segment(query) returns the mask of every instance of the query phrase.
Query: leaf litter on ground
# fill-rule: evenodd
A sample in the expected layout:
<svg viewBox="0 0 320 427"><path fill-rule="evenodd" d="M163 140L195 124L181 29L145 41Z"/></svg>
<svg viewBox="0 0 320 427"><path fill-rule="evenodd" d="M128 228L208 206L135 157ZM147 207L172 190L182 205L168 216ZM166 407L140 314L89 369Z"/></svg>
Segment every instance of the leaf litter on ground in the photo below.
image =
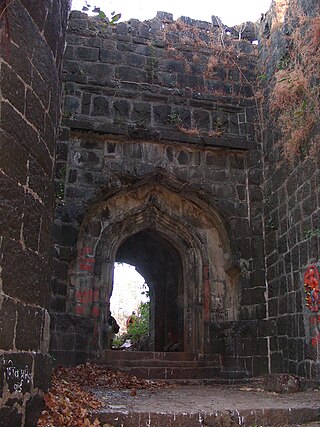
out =
<svg viewBox="0 0 320 427"><path fill-rule="evenodd" d="M157 389L167 387L173 387L162 381L152 381L140 378L117 371L113 371L108 368L95 364L87 363L73 367L63 367L53 370L52 385L48 393L44 395L45 408L40 417L37 426L40 427L55 427L59 426L76 427L112 427L111 425L105 424L101 425L100 421L97 418L92 421L92 412L99 409L103 403L89 390L93 388L130 389L131 396L136 396L138 389Z"/></svg>

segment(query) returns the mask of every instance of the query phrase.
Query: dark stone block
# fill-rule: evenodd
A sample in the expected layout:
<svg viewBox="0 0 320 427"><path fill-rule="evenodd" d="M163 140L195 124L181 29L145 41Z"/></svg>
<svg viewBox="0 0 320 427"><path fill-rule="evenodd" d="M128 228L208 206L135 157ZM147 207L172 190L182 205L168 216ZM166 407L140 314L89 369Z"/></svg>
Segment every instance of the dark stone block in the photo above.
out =
<svg viewBox="0 0 320 427"><path fill-rule="evenodd" d="M17 304L18 312L18 317L16 335L16 348L19 350L29 350L38 351L39 349L42 327L44 314L42 310L40 309L29 306L25 306L21 304Z"/></svg>
<svg viewBox="0 0 320 427"><path fill-rule="evenodd" d="M27 10L37 26L40 32L44 29L45 19L48 12L48 5L47 3L42 1L43 0L21 0L21 2Z"/></svg>
<svg viewBox="0 0 320 427"><path fill-rule="evenodd" d="M82 114L84 114L89 115L90 113L91 101L92 95L89 93L84 92L82 95L82 101L81 110ZM62 138L61 138L62 140L64 139Z"/></svg>
<svg viewBox="0 0 320 427"><path fill-rule="evenodd" d="M174 88L176 85L177 84L176 80L176 76L174 74L165 72L157 72L156 76L157 78L157 82L161 85L165 87ZM154 62L151 58L150 61L150 67L152 71L154 68L153 66Z"/></svg>
<svg viewBox="0 0 320 427"><path fill-rule="evenodd" d="M18 409L13 407L4 407L0 408L0 427L17 427L21 425L22 425L22 414L18 412Z"/></svg>
<svg viewBox="0 0 320 427"><path fill-rule="evenodd" d="M55 146L56 140L56 129L53 124L51 119L48 114L45 114L44 121L44 130L41 134L40 143L44 145L47 149L52 157L54 157Z"/></svg>
<svg viewBox="0 0 320 427"><path fill-rule="evenodd" d="M33 427L37 425L37 422L40 415L45 406L43 398L39 395L35 395L37 396L32 397L27 401L26 405L25 414L26 414L25 418L25 422L24 426L27 427ZM45 373L46 376L48 376L48 373Z"/></svg>
<svg viewBox="0 0 320 427"><path fill-rule="evenodd" d="M255 376L267 374L268 372L268 358L264 356L254 356L253 359L253 373Z"/></svg>
<svg viewBox="0 0 320 427"><path fill-rule="evenodd" d="M89 84L106 85L114 76L114 67L111 65L103 63L85 63L82 67L83 72Z"/></svg>
<svg viewBox="0 0 320 427"><path fill-rule="evenodd" d="M276 333L276 322L273 320L260 320L258 323L258 333L260 337L271 336L275 335Z"/></svg>
<svg viewBox="0 0 320 427"><path fill-rule="evenodd" d="M270 299L269 300L269 316L272 317L277 317L279 313L278 300L279 302L278 298L272 298Z"/></svg>
<svg viewBox="0 0 320 427"><path fill-rule="evenodd" d="M121 100L117 100L113 102L114 118L116 122L120 122L122 123L124 119L125 120L129 118L130 106L130 102L126 100L122 99Z"/></svg>
<svg viewBox="0 0 320 427"><path fill-rule="evenodd" d="M206 159L205 164L209 166L213 166L218 170L222 169L224 170L228 168L228 158L225 153L221 152L217 152L215 153L211 152L207 152L206 155Z"/></svg>
<svg viewBox="0 0 320 427"><path fill-rule="evenodd" d="M78 234L78 229L71 225L66 225L62 224L60 228L59 239L61 245L66 246L72 246L76 243Z"/></svg>
<svg viewBox="0 0 320 427"><path fill-rule="evenodd" d="M0 167L8 177L12 178L14 181L18 181L25 184L27 176L27 162L29 158L29 154L14 138L7 133L0 131L0 150L1 154L0 159ZM13 157L16 161L12 162ZM1 190L3 187L1 185Z"/></svg>
<svg viewBox="0 0 320 427"><path fill-rule="evenodd" d="M25 86L23 82L17 77L17 74L4 63L1 70L0 82L2 93L3 98L5 98L16 108L23 114L25 105Z"/></svg>
<svg viewBox="0 0 320 427"><path fill-rule="evenodd" d="M64 114L69 114L78 113L80 109L80 98L75 96L67 95L65 97L65 107Z"/></svg>
<svg viewBox="0 0 320 427"><path fill-rule="evenodd" d="M67 293L67 287L66 283L55 278L53 279L52 280L51 287L51 291L53 295L60 295L66 297Z"/></svg>
<svg viewBox="0 0 320 427"><path fill-rule="evenodd" d="M144 38L150 38L150 29L149 25L145 24L143 24L139 26L139 30L138 31L139 37Z"/></svg>
<svg viewBox="0 0 320 427"><path fill-rule="evenodd" d="M268 354L268 350L267 339L265 338L256 338L254 339L253 340L253 354L259 356L265 356Z"/></svg>
<svg viewBox="0 0 320 427"><path fill-rule="evenodd" d="M24 49L28 56L31 57L33 48L36 43L37 45L38 32L38 30L33 21L22 5L20 3L14 5L15 7L8 8L8 19L10 23L10 39L15 43L10 43L19 46L24 46Z"/></svg>
<svg viewBox="0 0 320 427"><path fill-rule="evenodd" d="M87 349L88 345L88 338L90 338L85 335L83 335L77 334L76 336L75 345L75 349L78 350L84 351Z"/></svg>
<svg viewBox="0 0 320 427"><path fill-rule="evenodd" d="M86 318L80 317L76 317L75 320L75 329L77 334L89 335L93 335L93 319Z"/></svg>
<svg viewBox="0 0 320 427"><path fill-rule="evenodd" d="M172 110L172 114L173 118L177 117L177 123L172 123L183 127L186 128L190 128L191 126L191 116L190 109L188 109L184 107L177 107L175 106Z"/></svg>
<svg viewBox="0 0 320 427"><path fill-rule="evenodd" d="M156 18L160 20L161 22L165 22L168 23L173 22L173 14L165 12L158 11L156 15Z"/></svg>
<svg viewBox="0 0 320 427"><path fill-rule="evenodd" d="M178 163L182 165L186 165L189 164L189 157L188 152L184 151L180 151L177 157L177 159Z"/></svg>
<svg viewBox="0 0 320 427"><path fill-rule="evenodd" d="M103 62L114 64L119 64L123 62L123 53L121 52L109 49L100 49L100 61Z"/></svg>
<svg viewBox="0 0 320 427"><path fill-rule="evenodd" d="M117 66L115 71L116 77L118 79L130 82L136 82L140 83L147 82L147 75L146 71L137 69L133 67L123 66Z"/></svg>
<svg viewBox="0 0 320 427"><path fill-rule="evenodd" d="M74 203L70 203L68 204L63 206L59 212L59 216L63 222L73 222L75 221L79 223L83 220L84 214L84 208L82 205L78 205ZM60 227L54 227L54 234L58 239L60 238L60 234L64 232ZM87 172L85 177L85 181L88 182L92 182L93 178L93 177L92 173Z"/></svg>
<svg viewBox="0 0 320 427"><path fill-rule="evenodd" d="M144 56L135 54L133 53L128 53L125 58L125 62L128 66L140 68L138 69L144 69L146 65L146 59Z"/></svg>
<svg viewBox="0 0 320 427"><path fill-rule="evenodd" d="M51 307L50 305L51 311L52 311L56 313L64 313L66 310L66 298L62 296L58 295L56 295L51 298Z"/></svg>
<svg viewBox="0 0 320 427"><path fill-rule="evenodd" d="M79 46L76 48L76 52L75 54L77 58L78 59L86 61L94 62L98 61L99 57L99 50L98 48L83 46Z"/></svg>
<svg viewBox="0 0 320 427"><path fill-rule="evenodd" d="M107 97L99 96L95 96L93 100L93 106L91 115L94 116L104 116L108 117L110 113L110 110L109 101Z"/></svg>
<svg viewBox="0 0 320 427"><path fill-rule="evenodd" d="M286 316L280 316L282 317L278 317L277 322L277 333L279 336L284 335L286 335L287 331L287 322L288 320ZM279 344L279 348L280 350L284 350L284 348L280 346L280 341ZM287 346L287 343L284 344Z"/></svg>
<svg viewBox="0 0 320 427"><path fill-rule="evenodd" d="M245 259L249 259L251 254L251 242L249 238L246 238L242 237L241 239L237 239L237 246L239 249L241 253L241 256ZM259 300L257 303L264 302ZM257 296L258 298L258 295Z"/></svg>
<svg viewBox="0 0 320 427"><path fill-rule="evenodd" d="M265 297L265 291L266 291L265 287L260 287L262 288L255 288L251 290L252 292L252 300L253 300L255 304L263 304L266 302Z"/></svg>
<svg viewBox="0 0 320 427"><path fill-rule="evenodd" d="M179 74L181 73L177 74L177 81L178 87L179 85L181 89L190 88L196 90L204 90L204 78L201 76L195 75L189 74L191 75Z"/></svg>
<svg viewBox="0 0 320 427"><path fill-rule="evenodd" d="M60 28L61 23L60 6L59 2L52 2L51 5L50 10L47 16L44 32L44 36L52 52L54 57L56 57L58 48L61 31L61 26Z"/></svg>
<svg viewBox="0 0 320 427"><path fill-rule="evenodd" d="M56 333L51 330L50 335L50 352L57 350L55 351L57 351L61 349L60 340L60 334Z"/></svg>
<svg viewBox="0 0 320 427"><path fill-rule="evenodd" d="M78 317L66 314L55 313L51 313L51 322L50 327L51 331L55 331L57 334L57 336L59 336L64 332L69 332L67 333L75 332L75 325L77 318Z"/></svg>
<svg viewBox="0 0 320 427"><path fill-rule="evenodd" d="M132 120L140 124L147 125L149 125L151 120L151 105L147 103L141 103L135 102L134 104L133 102Z"/></svg>
<svg viewBox="0 0 320 427"><path fill-rule="evenodd" d="M3 244L3 257L1 261L2 272L3 290L6 294L22 301L43 306L48 290L48 266L45 261L41 259L39 255L22 247L19 242L4 239Z"/></svg>
<svg viewBox="0 0 320 427"><path fill-rule="evenodd" d="M279 349L277 336L273 336L271 337L270 338L270 351L273 352L278 351Z"/></svg>
<svg viewBox="0 0 320 427"><path fill-rule="evenodd" d="M32 368L33 360L31 355L27 353L6 353L0 356L0 367L1 379L7 386L10 393L17 392L22 392L23 394L31 391L33 381Z"/></svg>
<svg viewBox="0 0 320 427"><path fill-rule="evenodd" d="M35 252L39 251L38 250L41 222L43 211L43 205L41 204L31 196L28 193L25 198L24 212L23 223L23 235L24 241L27 247Z"/></svg>
<svg viewBox="0 0 320 427"><path fill-rule="evenodd" d="M61 161L66 162L68 157L68 144L63 142L58 142L57 146L56 155L56 161Z"/></svg>
<svg viewBox="0 0 320 427"><path fill-rule="evenodd" d="M88 199L88 194L90 190L80 187L72 186L74 187L68 186L65 193L67 199L73 199L74 201L78 200L80 202L79 203L85 199ZM88 160L88 156L84 156L86 157L85 161L83 161L83 165L85 164L90 167L90 162L86 160Z"/></svg>
<svg viewBox="0 0 320 427"><path fill-rule="evenodd" d="M19 240L23 218L24 201L25 195L23 189L5 175L1 173L0 178L1 197L0 212L0 225L1 235L14 239Z"/></svg>
<svg viewBox="0 0 320 427"><path fill-rule="evenodd" d="M208 111L202 110L194 110L192 116L193 125L196 129L200 129L209 130L210 128L210 116Z"/></svg>
<svg viewBox="0 0 320 427"><path fill-rule="evenodd" d="M64 59L73 60L75 59L75 54L74 56L75 51L75 47L71 45L67 44L64 53Z"/></svg>
<svg viewBox="0 0 320 427"><path fill-rule="evenodd" d="M255 315L256 319L265 319L266 317L266 304L258 304L256 305L255 306Z"/></svg>
<svg viewBox="0 0 320 427"><path fill-rule="evenodd" d="M69 170L68 179L68 183L76 183L77 181L78 171L76 170Z"/></svg>
<svg viewBox="0 0 320 427"><path fill-rule="evenodd" d="M165 126L169 124L170 117L171 113L171 107L168 105L157 105L153 106L153 111L155 123L156 125L160 125Z"/></svg>
<svg viewBox="0 0 320 427"><path fill-rule="evenodd" d="M39 140L38 135L30 125L6 103L1 103L2 125L3 130L8 132L13 137L29 152L31 153L41 166L45 172L50 175L52 168L52 161L49 156L47 149Z"/></svg>
<svg viewBox="0 0 320 427"><path fill-rule="evenodd" d="M128 33L128 24L125 22L121 22L117 24L116 29L116 34L127 35Z"/></svg>
<svg viewBox="0 0 320 427"><path fill-rule="evenodd" d="M184 73L184 66L183 62L175 60L172 60L164 62L161 65L161 69L166 72L171 73L177 72L180 73Z"/></svg>
<svg viewBox="0 0 320 427"><path fill-rule="evenodd" d="M166 149L166 156L170 163L171 162L172 162L174 158L174 156L172 147L168 146Z"/></svg>
<svg viewBox="0 0 320 427"><path fill-rule="evenodd" d="M68 351L70 351L74 350L75 346L75 334L64 334L60 336L60 349Z"/></svg>
<svg viewBox="0 0 320 427"><path fill-rule="evenodd" d="M10 299L5 298L2 303L0 311L0 334L1 350L9 350L13 348L14 331L16 322L16 306L14 302Z"/></svg>

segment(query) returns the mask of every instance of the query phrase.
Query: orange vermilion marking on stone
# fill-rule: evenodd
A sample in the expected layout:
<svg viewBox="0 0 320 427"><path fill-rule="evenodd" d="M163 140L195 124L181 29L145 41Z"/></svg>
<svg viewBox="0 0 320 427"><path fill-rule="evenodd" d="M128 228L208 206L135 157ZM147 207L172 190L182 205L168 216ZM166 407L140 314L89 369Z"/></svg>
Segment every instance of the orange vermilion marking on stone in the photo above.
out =
<svg viewBox="0 0 320 427"><path fill-rule="evenodd" d="M320 280L319 273L316 266L313 265L308 267L304 275L304 284L306 296L305 301L306 299L306 306L313 312L318 312L320 309Z"/></svg>

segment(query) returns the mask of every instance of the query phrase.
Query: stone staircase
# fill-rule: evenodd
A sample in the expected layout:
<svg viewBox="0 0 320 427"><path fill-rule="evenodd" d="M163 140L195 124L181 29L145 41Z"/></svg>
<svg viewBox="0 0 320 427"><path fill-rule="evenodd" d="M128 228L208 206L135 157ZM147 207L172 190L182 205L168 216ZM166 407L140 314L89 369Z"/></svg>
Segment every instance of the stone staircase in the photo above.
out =
<svg viewBox="0 0 320 427"><path fill-rule="evenodd" d="M246 372L233 370L223 370L220 355L208 355L200 358L196 353L180 352L154 352L106 350L103 356L98 363L113 370L119 370L128 374L142 378L152 380L163 380L170 383L177 383L189 385L196 384L220 384L227 383L244 382L248 381L248 375Z"/></svg>

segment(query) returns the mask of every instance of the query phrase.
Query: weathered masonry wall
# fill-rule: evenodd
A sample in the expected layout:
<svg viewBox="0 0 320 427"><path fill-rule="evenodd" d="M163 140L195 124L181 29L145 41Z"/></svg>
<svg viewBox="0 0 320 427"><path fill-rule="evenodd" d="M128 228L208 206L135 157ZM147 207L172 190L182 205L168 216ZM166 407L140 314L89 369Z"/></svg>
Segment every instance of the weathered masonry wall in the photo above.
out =
<svg viewBox="0 0 320 427"><path fill-rule="evenodd" d="M269 344L271 369L275 372L288 372L319 380L319 311L317 299L317 290L320 284L315 270L305 274L309 266L319 267L320 230L319 215L320 202L319 148L313 153L308 150L315 142L319 129L315 128L303 141L298 151L294 152L294 140L287 146L281 141L288 128L284 128L272 112L272 104L281 90L282 96L286 96L286 83L290 77L293 84L289 89L289 98L293 94L299 98L302 92L295 92L295 84L311 85L308 93L319 99L319 28L319 2L311 0L299 1L275 2L265 18L262 29L263 33L260 57L260 66L266 82L264 87L266 111L266 128L264 142L264 214L267 292L267 314L270 326ZM309 98L302 98L298 106L287 105L288 115L287 126L297 125L297 136L301 132L306 132L304 126L316 110L317 102L312 102L312 109L308 111ZM301 62L309 51L318 64L310 75L309 68L313 60L308 59L308 65L303 67L303 78L300 77ZM313 301L307 306L305 289L311 293L310 282L315 290L312 294ZM306 33L307 37L305 46L302 39ZM315 49L314 53L307 49ZM302 113L298 112L302 105ZM284 160L284 152L288 156ZM318 21L318 34L316 27Z"/></svg>
<svg viewBox="0 0 320 427"><path fill-rule="evenodd" d="M56 134L60 113L60 72L67 16L67 1L62 0L35 2L19 0L8 3L4 12L1 1L0 53L0 184L1 192L0 215L0 426L34 426L42 407L41 393L47 389L50 383L51 365L48 353L49 339L49 315L47 309L50 273L49 263L50 243L50 231L53 209L53 172Z"/></svg>
<svg viewBox="0 0 320 427"><path fill-rule="evenodd" d="M190 349L202 336L201 351L221 353L231 365L241 367L254 374L268 372L267 346L265 318L266 314L262 235L261 146L254 134L255 116L255 102L252 89L255 83L256 48L250 42L256 38L252 28L239 40L228 35L215 19L212 24L183 18L174 22L170 14L159 13L155 19L142 23L135 20L106 29L83 14L74 11L70 20L64 64L65 93L64 126L57 155L55 242L55 269L52 288L51 310L53 319L51 350L58 362L69 363L81 362L98 352L101 344L99 328L104 319L106 302L110 293L110 266L103 267L107 259L111 266L120 244L119 237L128 238L134 233L140 233L144 224L170 241L179 249L183 265L194 266L193 272L185 267L184 275L195 285L185 289L193 320L185 339Z"/></svg>

